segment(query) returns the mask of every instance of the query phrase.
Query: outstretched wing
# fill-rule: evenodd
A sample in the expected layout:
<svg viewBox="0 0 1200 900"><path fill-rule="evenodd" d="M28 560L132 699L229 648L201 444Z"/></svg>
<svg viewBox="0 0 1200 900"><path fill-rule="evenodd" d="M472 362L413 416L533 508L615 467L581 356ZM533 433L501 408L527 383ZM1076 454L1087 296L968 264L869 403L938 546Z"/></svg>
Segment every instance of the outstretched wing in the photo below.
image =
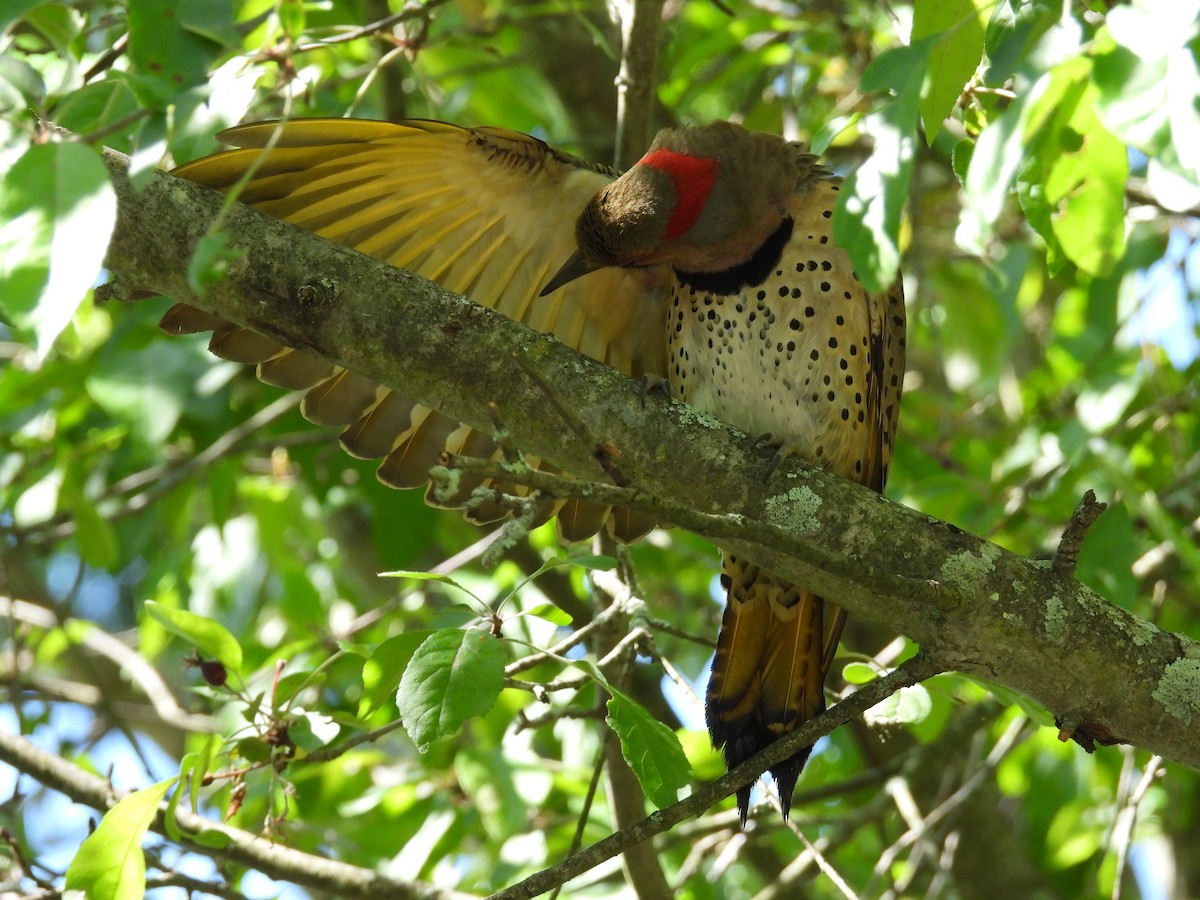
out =
<svg viewBox="0 0 1200 900"><path fill-rule="evenodd" d="M527 135L495 128L470 129L432 121L411 120L400 124L351 119L313 119L250 124L225 131L220 139L239 147L180 166L173 174L226 192L254 168L237 198L256 209L420 275L516 319L630 375L665 375L664 316L670 274L666 269L604 269L540 299L537 294L575 249L574 221L588 200L616 176L612 171L587 164ZM427 473L442 451L488 457L498 452L490 437L360 376L181 303L168 311L161 325L173 334L214 330L210 349L220 357L256 364L262 381L305 392L303 413L315 423L343 427L342 444L353 456L382 459L378 477L391 486L405 488L426 485ZM592 535L608 520L617 536L632 539L654 525L646 517L572 502L558 511L560 532L570 541ZM506 512L499 507L474 509L479 520L500 519ZM465 485L457 500L464 501L474 485ZM274 147L263 150L278 131Z"/></svg>

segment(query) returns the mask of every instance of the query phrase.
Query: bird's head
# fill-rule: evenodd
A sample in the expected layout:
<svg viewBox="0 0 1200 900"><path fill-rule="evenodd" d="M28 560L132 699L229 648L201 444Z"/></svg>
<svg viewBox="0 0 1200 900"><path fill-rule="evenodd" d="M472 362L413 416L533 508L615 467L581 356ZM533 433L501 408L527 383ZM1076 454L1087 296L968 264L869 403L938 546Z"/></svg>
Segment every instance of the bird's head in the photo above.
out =
<svg viewBox="0 0 1200 900"><path fill-rule="evenodd" d="M699 127L660 130L647 153L628 171L588 202L576 223L577 250L544 289L543 295L590 271L611 266L630 268L669 265L686 272L720 272L746 262L780 226L788 197L795 188L797 174L796 147L773 135L753 133L733 123L719 122Z"/></svg>

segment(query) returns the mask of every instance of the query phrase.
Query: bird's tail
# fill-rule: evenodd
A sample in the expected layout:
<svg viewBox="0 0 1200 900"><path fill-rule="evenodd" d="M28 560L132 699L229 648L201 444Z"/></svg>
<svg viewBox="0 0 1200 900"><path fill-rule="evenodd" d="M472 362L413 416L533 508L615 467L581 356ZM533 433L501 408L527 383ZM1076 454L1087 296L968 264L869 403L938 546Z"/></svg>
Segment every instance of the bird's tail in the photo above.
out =
<svg viewBox="0 0 1200 900"><path fill-rule="evenodd" d="M845 617L844 612L821 598L773 576L754 565L725 554L721 581L728 595L706 699L706 720L714 746L723 749L729 770L825 709L823 683L833 658ZM789 813L794 785L810 753L811 746L771 769L785 816ZM737 801L743 824L748 814L750 786L738 790Z"/></svg>

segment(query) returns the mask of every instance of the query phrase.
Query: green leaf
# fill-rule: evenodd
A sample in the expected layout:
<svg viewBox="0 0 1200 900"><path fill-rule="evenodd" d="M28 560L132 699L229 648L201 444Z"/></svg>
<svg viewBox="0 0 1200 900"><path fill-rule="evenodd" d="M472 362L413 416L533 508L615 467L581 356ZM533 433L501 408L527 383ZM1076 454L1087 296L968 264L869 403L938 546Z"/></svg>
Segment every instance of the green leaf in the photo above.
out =
<svg viewBox="0 0 1200 900"><path fill-rule="evenodd" d="M285 706L300 690L318 686L324 682L327 676L325 671L301 670L289 673L279 678L275 685L273 701L276 709Z"/></svg>
<svg viewBox="0 0 1200 900"><path fill-rule="evenodd" d="M206 847L217 849L223 849L229 846L234 840L230 834L214 829L205 829L188 835L188 841Z"/></svg>
<svg viewBox="0 0 1200 900"><path fill-rule="evenodd" d="M418 630L397 635L382 642L364 663L362 671L363 691L359 704L358 715L365 718L393 698L409 661L419 646L434 632L430 630Z"/></svg>
<svg viewBox="0 0 1200 900"><path fill-rule="evenodd" d="M1149 154L1159 155L1170 142L1170 130L1166 56L1145 62L1127 48L1117 46L1095 57L1094 82L1099 90L1098 110L1110 127L1132 145Z"/></svg>
<svg viewBox="0 0 1200 900"><path fill-rule="evenodd" d="M449 629L433 633L417 648L404 671L397 694L397 703L404 727L421 752L426 753L434 740L454 733L467 719L485 714L492 707L502 688L506 654L500 641L483 630Z"/></svg>
<svg viewBox="0 0 1200 900"><path fill-rule="evenodd" d="M1017 184L1017 194L1022 211L1030 225L1042 238L1046 246L1046 268L1051 277L1058 275L1070 260L1060 244L1052 222L1053 207L1045 200L1045 186L1039 181L1023 178Z"/></svg>
<svg viewBox="0 0 1200 900"><path fill-rule="evenodd" d="M879 677L879 673L871 666L865 663L859 662L851 662L844 665L842 676L845 681L850 684L861 685L869 683L875 680Z"/></svg>
<svg viewBox="0 0 1200 900"><path fill-rule="evenodd" d="M956 144L952 153L952 168L960 183L965 183L966 178L972 156L976 145L968 139L963 139Z"/></svg>
<svg viewBox="0 0 1200 900"><path fill-rule="evenodd" d="M81 845L66 874L66 890L84 891L90 900L139 900L145 893L145 860L140 844L156 814L159 804L176 779L172 778L131 794L120 801L105 814L96 829Z"/></svg>
<svg viewBox="0 0 1200 900"><path fill-rule="evenodd" d="M915 0L911 40L915 42L927 37L937 38L930 49L928 62L929 84L920 102L920 111L925 130L927 142L931 145L942 127L942 123L956 104L966 84L974 74L982 58L984 42L984 30L979 11L971 0L948 2L944 0Z"/></svg>
<svg viewBox="0 0 1200 900"><path fill-rule="evenodd" d="M861 129L875 139L874 151L865 163L847 179L841 190L833 225L834 239L849 252L860 281L871 291L886 290L895 279L900 259L899 237L901 216L909 191L915 151L918 108L930 39L887 51L875 59L864 74L861 86L866 92L894 87L896 97L861 122Z"/></svg>
<svg viewBox="0 0 1200 900"><path fill-rule="evenodd" d="M0 32L4 32L10 24L20 18L31 9L40 5L44 0L7 0L3 7L0 7Z"/></svg>
<svg viewBox="0 0 1200 900"><path fill-rule="evenodd" d="M180 779L189 779L189 795L192 813L198 812L198 804L204 780L214 756L221 747L221 740L215 735L209 735L200 751L186 754L181 762L180 771ZM171 808L173 809L179 798L178 794L172 798Z"/></svg>
<svg viewBox="0 0 1200 900"><path fill-rule="evenodd" d="M467 588L447 575L427 572L401 570L380 573L380 577L406 578L415 580L434 581L452 586L460 590L482 603L482 600Z"/></svg>
<svg viewBox="0 0 1200 900"><path fill-rule="evenodd" d="M555 776L548 771L530 772L528 767L520 766L515 773L513 761L502 744L476 745L457 748L453 758L453 767L455 778L470 801L471 813L476 814L490 840L505 841L509 836L521 833L526 829L530 807L516 787L518 777L526 782L538 780L548 789Z"/></svg>
<svg viewBox="0 0 1200 900"><path fill-rule="evenodd" d="M98 276L116 218L116 196L104 166L92 150L78 143L54 143L31 146L9 169L0 182L0 309L19 327L33 330L38 357L44 359L57 336L64 330Z"/></svg>
<svg viewBox="0 0 1200 900"><path fill-rule="evenodd" d="M1049 171L1046 181L1047 199L1058 206L1051 218L1051 227L1064 251L1080 269L1094 275L1107 275L1124 253L1126 229L1124 203L1124 192L1129 172L1127 151L1124 145L1106 130L1091 110L1091 91L1084 96L1070 125L1080 137L1078 148L1064 151Z"/></svg>
<svg viewBox="0 0 1200 900"><path fill-rule="evenodd" d="M293 712L297 715L288 728L288 736L299 749L310 752L326 746L334 740L340 732L340 727L331 717L318 713L298 709Z"/></svg>
<svg viewBox="0 0 1200 900"><path fill-rule="evenodd" d="M1062 6L1052 0L1001 0L995 7L986 29L985 46L988 62L988 81L994 84L1009 78L1028 57L1029 50L1044 33L1062 16Z"/></svg>
<svg viewBox="0 0 1200 900"><path fill-rule="evenodd" d="M264 763L270 760L272 755L271 748L259 738L255 737L240 739L236 744L237 752L241 757L251 764L258 763Z"/></svg>
<svg viewBox="0 0 1200 900"><path fill-rule="evenodd" d="M955 239L959 246L973 255L986 256L993 226L1000 216L1017 172L1025 158L1022 148L1026 123L1034 106L1050 86L1050 76L1045 76L1020 96L981 133L972 152L963 185L965 201Z"/></svg>
<svg viewBox="0 0 1200 900"><path fill-rule="evenodd" d="M362 671L363 693L360 699L358 714L363 718L373 712L393 696L400 683L403 673L416 650L434 632L427 630L419 630L399 634L382 642L364 663Z"/></svg>
<svg viewBox="0 0 1200 900"><path fill-rule="evenodd" d="M135 121L133 117L138 111L137 99L125 81L114 74L109 80L95 81L73 92L62 100L55 108L55 122L68 130L78 133L84 133L111 126L123 120L127 126L107 138L105 143L111 145L135 126Z"/></svg>
<svg viewBox="0 0 1200 900"><path fill-rule="evenodd" d="M558 607L551 603L542 603L524 611L529 615L537 617L550 622L561 627L569 626L572 623L573 619L570 615Z"/></svg>
<svg viewBox="0 0 1200 900"><path fill-rule="evenodd" d="M1112 9L1094 61L1093 81L1098 91L1094 108L1107 128L1117 137L1151 157L1153 163L1188 181L1194 189L1200 182L1200 110L1195 101L1200 92L1200 61L1190 45L1200 33L1200 24L1196 21L1200 6L1195 0L1173 3L1135 3ZM1168 194L1160 199L1170 208L1185 208L1193 199L1182 200L1178 206L1170 205L1175 198Z"/></svg>
<svg viewBox="0 0 1200 900"><path fill-rule="evenodd" d="M679 790L690 783L692 776L691 766L677 736L671 729L656 719L641 705L625 694L610 687L607 722L620 739L623 756L630 766L649 799L660 809L677 801Z"/></svg>
<svg viewBox="0 0 1200 900"><path fill-rule="evenodd" d="M436 630L451 629L456 629L471 623L475 622L481 618L479 611L466 604L454 604L437 611L430 623Z"/></svg>
<svg viewBox="0 0 1200 900"><path fill-rule="evenodd" d="M161 445L175 427L194 393L194 370L188 358L169 342L157 342L113 356L104 357L84 381L90 397L115 419L127 424L135 437L149 446Z"/></svg>
<svg viewBox="0 0 1200 900"><path fill-rule="evenodd" d="M212 619L181 609L170 608L148 599L143 605L147 613L168 630L190 642L203 654L219 661L232 671L240 670L243 656L240 644L224 626Z"/></svg>
<svg viewBox="0 0 1200 900"><path fill-rule="evenodd" d="M1042 706L1019 692L1007 687L973 676L968 676L971 680L984 688L1002 703L1020 708L1034 723L1042 727L1056 727L1054 716Z"/></svg>
<svg viewBox="0 0 1200 900"><path fill-rule="evenodd" d="M76 539L81 557L91 565L100 568L109 568L117 561L119 550L116 532L109 520L100 514L93 501L82 493L69 472L59 496L60 503L69 509L76 524Z"/></svg>
<svg viewBox="0 0 1200 900"><path fill-rule="evenodd" d="M164 825L167 835L171 840L178 841L182 838L183 833L177 821L177 807L185 792L185 787L190 788L194 813L198 789L211 757L213 742L210 737L203 754L189 753L185 754L180 763L180 774L176 780L177 786L173 792L165 810Z"/></svg>
<svg viewBox="0 0 1200 900"><path fill-rule="evenodd" d="M25 61L6 54L0 57L0 109L4 111L43 104L46 92L45 83L37 71Z"/></svg>
<svg viewBox="0 0 1200 900"><path fill-rule="evenodd" d="M131 0L128 6L129 38L128 56L133 65L132 72L147 104L159 109L174 101L178 93L187 88L204 84L209 66L221 49L218 43L196 32L194 24L204 12L200 7L190 11L182 8L192 4L181 4L176 0ZM188 23L181 21L186 16Z"/></svg>
<svg viewBox="0 0 1200 900"><path fill-rule="evenodd" d="M619 561L611 556L591 554L574 554L562 560L553 562L581 567L592 570L610 571L616 568Z"/></svg>
<svg viewBox="0 0 1200 900"><path fill-rule="evenodd" d="M1065 869L1082 863L1091 858L1101 850L1105 829L1099 825L1089 813L1088 804L1083 799L1077 799L1056 810L1048 830L1046 847L1052 849L1049 862L1052 867Z"/></svg>
<svg viewBox="0 0 1200 900"><path fill-rule="evenodd" d="M1124 196L1128 172L1127 149L1103 125L1095 113L1097 90L1088 80L1091 69L1086 60L1074 58L1054 68L1046 91L1031 108L1026 123L1027 161L1021 172L1019 194L1026 216L1048 245L1048 268L1056 272L1064 256L1090 274L1107 274L1124 252L1126 230Z"/></svg>
<svg viewBox="0 0 1200 900"><path fill-rule="evenodd" d="M1141 584L1134 573L1138 552L1137 533L1126 502L1115 502L1088 530L1078 560L1077 577L1080 582L1096 589L1112 602L1127 609L1134 609Z"/></svg>
<svg viewBox="0 0 1200 900"><path fill-rule="evenodd" d="M179 22L184 29L226 46L239 47L242 39L235 26L234 13L235 6L224 0L184 0L178 4Z"/></svg>
<svg viewBox="0 0 1200 900"><path fill-rule="evenodd" d="M902 688L867 711L864 716L870 724L877 725L910 724L918 723L924 720L932 710L932 700L926 688L919 684Z"/></svg>

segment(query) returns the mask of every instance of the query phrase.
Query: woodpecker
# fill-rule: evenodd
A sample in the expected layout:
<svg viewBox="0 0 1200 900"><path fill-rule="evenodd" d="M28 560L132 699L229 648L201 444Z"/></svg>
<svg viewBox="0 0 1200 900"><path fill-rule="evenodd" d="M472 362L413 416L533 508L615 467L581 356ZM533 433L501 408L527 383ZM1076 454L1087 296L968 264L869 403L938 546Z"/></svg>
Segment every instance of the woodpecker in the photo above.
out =
<svg viewBox="0 0 1200 900"><path fill-rule="evenodd" d="M724 122L662 130L641 159L624 174L582 161L529 136L498 128L464 128L439 122L316 119L237 126L219 137L237 148L183 165L174 174L226 191L252 170L237 199L265 212L440 283L625 372L665 382L673 396L772 444L780 458L792 455L882 492L894 445L905 362L905 310L901 284L873 294L858 281L847 253L833 240L831 220L841 182L800 144ZM730 769L825 709L824 686L845 620L845 612L812 592L726 553L720 579L727 598L706 698L706 718L711 737ZM179 303L164 316L163 327L174 334L213 330L211 350L226 358L257 364L260 379L306 393L303 412L313 422L343 427L342 444L354 456L382 459L378 476L394 487L420 487L442 451L488 457L497 452L493 439L360 376ZM655 524L637 513L571 501L556 510L563 539L582 540L606 526L621 540L635 539ZM810 747L772 769L785 816ZM736 796L743 823L749 813L749 787ZM504 509L474 509L477 519L500 518Z"/></svg>

